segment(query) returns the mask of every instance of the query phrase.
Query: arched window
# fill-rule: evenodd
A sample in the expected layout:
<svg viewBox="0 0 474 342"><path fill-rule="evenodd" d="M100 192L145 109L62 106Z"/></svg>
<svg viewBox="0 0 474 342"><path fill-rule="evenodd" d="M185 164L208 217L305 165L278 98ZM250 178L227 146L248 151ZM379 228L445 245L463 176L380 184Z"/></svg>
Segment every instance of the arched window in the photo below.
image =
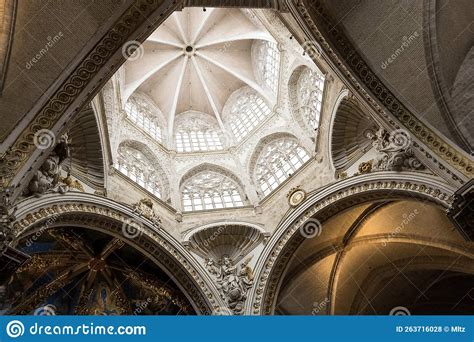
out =
<svg viewBox="0 0 474 342"><path fill-rule="evenodd" d="M230 119L229 119L231 130L239 142L241 140L246 136L261 122L272 112L266 103L259 95L254 92L246 91L241 94L237 97L230 110Z"/></svg>
<svg viewBox="0 0 474 342"><path fill-rule="evenodd" d="M267 41L256 41L254 44L253 51L254 59L256 63L256 68L257 76L262 84L275 93L277 93L278 87L278 81L280 62L280 53L278 50L276 43L271 42Z"/></svg>
<svg viewBox="0 0 474 342"><path fill-rule="evenodd" d="M176 143L177 152L190 152L205 151L222 150L223 146L219 135L216 130L204 121L194 118L191 118L184 120L177 126L177 130L175 135Z"/></svg>
<svg viewBox="0 0 474 342"><path fill-rule="evenodd" d="M263 147L258 157L255 172L255 177L256 181L264 195L266 196L280 185L287 178L301 167L304 163L310 159L309 155L304 148L300 147L294 139L288 138L280 138L272 141Z"/></svg>
<svg viewBox="0 0 474 342"><path fill-rule="evenodd" d="M162 141L162 134L161 129L154 118L153 109L150 105L143 100L138 98L132 98L127 101L124 108L128 118L152 137L156 140L161 143Z"/></svg>
<svg viewBox="0 0 474 342"><path fill-rule="evenodd" d="M301 74L298 80L297 87L297 91L299 106L299 112L308 126L312 129L317 129L319 125L319 121L320 117L325 77L320 73L307 68L306 68Z"/></svg>
<svg viewBox="0 0 474 342"><path fill-rule="evenodd" d="M119 149L119 153L116 168L123 174L139 185L161 199L162 194L161 187L162 187L161 180L157 171L157 169L143 153L131 147L125 146L121 146Z"/></svg>
<svg viewBox="0 0 474 342"><path fill-rule="evenodd" d="M182 198L184 211L204 210L208 209L238 207L243 205L243 200L238 186L234 180L220 173L212 171L202 171L193 176L185 182L182 188Z"/></svg>

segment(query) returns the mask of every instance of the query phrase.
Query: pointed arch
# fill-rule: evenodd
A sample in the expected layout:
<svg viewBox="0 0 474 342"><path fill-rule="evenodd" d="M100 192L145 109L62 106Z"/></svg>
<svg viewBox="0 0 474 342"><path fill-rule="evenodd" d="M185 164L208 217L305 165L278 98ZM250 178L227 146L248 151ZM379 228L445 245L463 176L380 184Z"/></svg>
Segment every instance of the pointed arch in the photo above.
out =
<svg viewBox="0 0 474 342"><path fill-rule="evenodd" d="M190 152L213 151L224 149L222 132L217 124L210 115L195 111L188 111L178 115L175 122L174 136L177 152Z"/></svg>
<svg viewBox="0 0 474 342"><path fill-rule="evenodd" d="M232 94L227 101L224 107L224 123L232 132L237 140L237 141L241 141L250 133L255 130L258 125L271 115L272 111L270 107L263 97L260 96L256 91L249 87L246 86L239 89Z"/></svg>
<svg viewBox="0 0 474 342"><path fill-rule="evenodd" d="M296 137L287 133L275 133L261 139L252 154L249 164L249 172L254 182L259 188L259 192L262 197L267 196L295 172L299 169L310 159L310 155L299 143Z"/></svg>
<svg viewBox="0 0 474 342"><path fill-rule="evenodd" d="M166 200L169 196L169 179L166 175L165 171L162 167L160 161L151 150L148 146L140 142L131 140L124 140L119 146L117 159L115 167L123 174L129 178L137 184L161 199Z"/></svg>
<svg viewBox="0 0 474 342"><path fill-rule="evenodd" d="M182 205L184 211L191 211L216 209L245 206L246 201L245 188L239 178L230 171L222 167L208 163L204 163L189 170L180 180L180 187Z"/></svg>
<svg viewBox="0 0 474 342"><path fill-rule="evenodd" d="M158 142L163 144L166 140L164 136L166 130L163 128L165 127L163 115L160 110L148 96L138 93L136 93L129 97L123 108L128 118L139 128L145 132Z"/></svg>
<svg viewBox="0 0 474 342"><path fill-rule="evenodd" d="M289 94L293 115L303 129L305 129L312 134L318 130L319 126L323 102L323 98L325 83L325 76L318 70L311 69L310 67L303 65L296 68L291 75L289 82Z"/></svg>
<svg viewBox="0 0 474 342"><path fill-rule="evenodd" d="M261 40L256 40L252 45L252 51L251 49L253 67L257 80L261 86L269 90L275 94L278 92L280 67L280 52L276 43L271 41Z"/></svg>

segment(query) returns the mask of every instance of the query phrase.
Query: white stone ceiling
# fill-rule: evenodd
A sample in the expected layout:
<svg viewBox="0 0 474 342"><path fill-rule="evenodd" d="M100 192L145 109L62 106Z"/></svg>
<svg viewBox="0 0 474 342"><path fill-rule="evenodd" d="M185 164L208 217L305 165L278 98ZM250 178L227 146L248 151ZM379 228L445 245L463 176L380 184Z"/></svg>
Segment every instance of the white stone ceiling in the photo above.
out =
<svg viewBox="0 0 474 342"><path fill-rule="evenodd" d="M141 58L128 60L124 67L125 84L123 94L123 104L135 92L148 94L162 112L167 122L169 136L172 135L176 115L188 111L199 111L212 116L217 124L223 129L222 110L227 100L234 91L246 85L254 89L270 103L276 103L275 95L258 83L252 62L252 44L257 40L275 41L268 32L254 25L240 9L217 9L209 8L205 11L201 8L187 8L180 12L176 12L144 42Z"/></svg>

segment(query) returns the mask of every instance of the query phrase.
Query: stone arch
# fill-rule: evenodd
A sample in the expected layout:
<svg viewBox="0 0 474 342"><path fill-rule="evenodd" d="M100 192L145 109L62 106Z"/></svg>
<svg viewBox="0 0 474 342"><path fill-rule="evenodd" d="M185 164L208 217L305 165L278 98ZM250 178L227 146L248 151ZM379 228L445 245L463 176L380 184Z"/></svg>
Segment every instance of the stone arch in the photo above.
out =
<svg viewBox="0 0 474 342"><path fill-rule="evenodd" d="M147 159L152 164L159 174L160 179L162 187L162 199L165 200L169 197L170 193L170 184L169 182L170 178L170 174L169 170L165 169L162 162L160 160L150 148L141 142L136 141L132 140L125 140L120 143L117 152L123 147L128 147L138 151L144 155Z"/></svg>
<svg viewBox="0 0 474 342"><path fill-rule="evenodd" d="M194 209L195 204L194 199L188 198L189 201L192 201L192 210L197 210L217 208L224 208L236 206L238 207L248 205L249 199L247 190L241 179L228 169L220 166L208 163L203 163L188 170L181 178L179 182L179 188L181 195L180 199L184 210L186 205L185 190L188 182L192 181L194 177L198 176L203 173L217 174L217 177L221 176L219 185L218 187L219 191L211 191L210 188L204 191L199 187L199 197L203 202L205 197L212 198L213 203L220 203L218 204L208 205L212 208L204 208L204 203L202 203L202 209ZM232 192L232 205L230 202L224 205L223 200ZM198 193L192 187L188 189L192 193L188 193L191 197L191 194L195 195ZM221 188L221 184L226 184L226 187ZM230 179L231 183L225 181Z"/></svg>
<svg viewBox="0 0 474 342"><path fill-rule="evenodd" d="M164 115L161 110L148 95L141 92L134 92L122 104L122 108L121 108L124 112L126 117L129 118L125 106L131 101L141 107L146 109L140 113L143 117L148 118L152 122L160 129L161 141L157 142L165 146L168 146L170 142L170 137L167 136L167 130L166 121ZM145 129L130 118L129 119L133 122L134 126L141 130ZM107 113L110 115L114 115L114 113ZM151 134L148 131L147 134ZM152 139L155 139L154 135Z"/></svg>
<svg viewBox="0 0 474 342"><path fill-rule="evenodd" d="M302 129L306 130L312 135L314 135L314 131L320 127L310 127L307 121L301 113L301 107L298 90L298 85L300 78L305 71L310 70L314 71L322 75L321 71L315 66L311 67L307 65L299 65L292 71L288 83L288 87L290 106L293 116L296 120ZM324 97L325 89L323 89L322 98L322 103L324 102ZM321 106L321 110L319 114L319 119L322 114L322 105Z"/></svg>
<svg viewBox="0 0 474 342"><path fill-rule="evenodd" d="M193 131L206 132L210 132L215 133L220 141L220 148L216 148L216 150L220 150L224 148L226 142L228 143L226 138L220 128L216 118L206 113L197 111L189 110L190 111L183 112L177 115L174 121L173 138L172 136L173 141L169 143L172 145L180 152L177 143L177 134L181 128L186 132ZM202 151L210 151L211 149L207 150ZM206 139L206 147L207 145L207 141Z"/></svg>
<svg viewBox="0 0 474 342"><path fill-rule="evenodd" d="M250 178L257 188L258 188L257 193L263 198L277 188L291 176L289 175L284 176L280 174L277 178L279 172L283 170L282 168L275 172L271 171L273 178L267 176L261 185L257 179L258 168L257 165L263 150L270 144L278 140L283 139L291 140L297 144L290 150L296 153L292 154L298 159L296 163L301 163L300 167L293 163L293 158L281 157L286 161L285 165L296 172L307 160L310 160L311 156L304 146L294 135L286 132L278 132L266 136L260 139L250 156L247 167ZM287 155L282 152L278 151L280 156ZM266 170L274 170L274 169L266 166ZM304 159L298 155L303 152ZM274 178L277 181L268 181Z"/></svg>
<svg viewBox="0 0 474 342"><path fill-rule="evenodd" d="M23 237L33 234L40 234L46 230L57 227L76 227L96 230L118 238L148 257L166 273L187 296L197 313L209 315L217 307L226 306L222 302L215 287L203 268L187 250L171 235L166 230L159 227L156 223L137 213L132 208L104 197L83 193L67 193L60 197L53 195L47 195L40 198L32 198L22 202L18 207L16 220L12 223L16 242ZM139 231L138 236L129 236L123 232L124 223L133 222Z"/></svg>
<svg viewBox="0 0 474 342"><path fill-rule="evenodd" d="M252 176L254 172L255 168L259 155L265 146L272 141L283 138L287 138L295 140L299 142L297 138L292 134L288 132L279 132L273 133L265 136L259 140L251 154L249 160L247 164L247 169L250 175Z"/></svg>
<svg viewBox="0 0 474 342"><path fill-rule="evenodd" d="M415 173L381 172L352 177L331 185L321 191L313 194L294 211L287 215L270 239L256 264L255 271L256 286L252 289L253 293L249 295L250 301L248 314L271 314L274 307L274 303L282 280L282 276L292 256L305 238L298 232L309 219L316 219L322 223L338 213L352 206L370 201L406 198L420 198L434 203L444 208L448 208L452 202L455 189L433 176L421 175Z"/></svg>
<svg viewBox="0 0 474 342"><path fill-rule="evenodd" d="M334 106L329 123L330 127L330 132L328 136L329 142L328 147L331 164L337 172L341 172L347 169L363 156L372 147L371 142L364 134L368 131L376 131L378 127L368 114L365 113L358 102L350 96L348 90L343 90L339 95Z"/></svg>
<svg viewBox="0 0 474 342"><path fill-rule="evenodd" d="M243 188L243 182L232 172L226 168L213 164L207 163L203 163L196 166L187 171L181 178L179 182L179 188L188 180L197 174L204 171L210 170L215 172L220 173L231 179Z"/></svg>

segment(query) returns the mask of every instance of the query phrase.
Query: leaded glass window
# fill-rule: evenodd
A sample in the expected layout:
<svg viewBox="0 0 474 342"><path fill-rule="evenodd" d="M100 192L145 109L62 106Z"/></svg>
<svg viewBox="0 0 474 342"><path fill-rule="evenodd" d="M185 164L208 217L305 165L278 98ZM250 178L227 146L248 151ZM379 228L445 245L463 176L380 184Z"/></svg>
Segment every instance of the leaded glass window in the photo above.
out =
<svg viewBox="0 0 474 342"><path fill-rule="evenodd" d="M160 178L156 169L143 153L131 147L124 146L120 148L116 168L123 174L139 185L161 199L162 194Z"/></svg>
<svg viewBox="0 0 474 342"><path fill-rule="evenodd" d="M176 134L175 135L177 152L192 152L207 151L222 150L223 146L218 131L203 121L192 118L184 121L178 125Z"/></svg>
<svg viewBox="0 0 474 342"><path fill-rule="evenodd" d="M274 190L285 180L302 166L306 162L310 159L309 155L304 148L300 147L296 141L290 138L281 138L271 142L265 146L260 153L257 161L255 175L257 183L265 196Z"/></svg>
<svg viewBox="0 0 474 342"><path fill-rule="evenodd" d="M319 122L322 105L322 100L325 80L323 75L316 71L306 68L301 74L298 80L297 91L299 103L299 109L300 114L308 126L313 129L317 129L319 125Z"/></svg>
<svg viewBox="0 0 474 342"><path fill-rule="evenodd" d="M270 115L271 111L266 103L258 94L246 92L239 96L231 108L230 113L231 116L230 121L230 126L233 133L238 141L242 140L245 137L261 122L268 116Z"/></svg>
<svg viewBox="0 0 474 342"><path fill-rule="evenodd" d="M236 207L243 206L243 202L241 194L235 181L220 173L211 171L204 171L195 175L185 182L182 189L182 198L184 211L189 211Z"/></svg>
<svg viewBox="0 0 474 342"><path fill-rule="evenodd" d="M263 84L274 93L277 93L278 87L278 79L280 63L280 53L277 47L277 44L272 42L266 41L256 41L255 55L258 75Z"/></svg>
<svg viewBox="0 0 474 342"><path fill-rule="evenodd" d="M161 129L153 117L153 110L151 106L144 101L140 99L132 98L125 105L125 112L127 113L127 117L139 127L160 143L162 142L162 134Z"/></svg>

